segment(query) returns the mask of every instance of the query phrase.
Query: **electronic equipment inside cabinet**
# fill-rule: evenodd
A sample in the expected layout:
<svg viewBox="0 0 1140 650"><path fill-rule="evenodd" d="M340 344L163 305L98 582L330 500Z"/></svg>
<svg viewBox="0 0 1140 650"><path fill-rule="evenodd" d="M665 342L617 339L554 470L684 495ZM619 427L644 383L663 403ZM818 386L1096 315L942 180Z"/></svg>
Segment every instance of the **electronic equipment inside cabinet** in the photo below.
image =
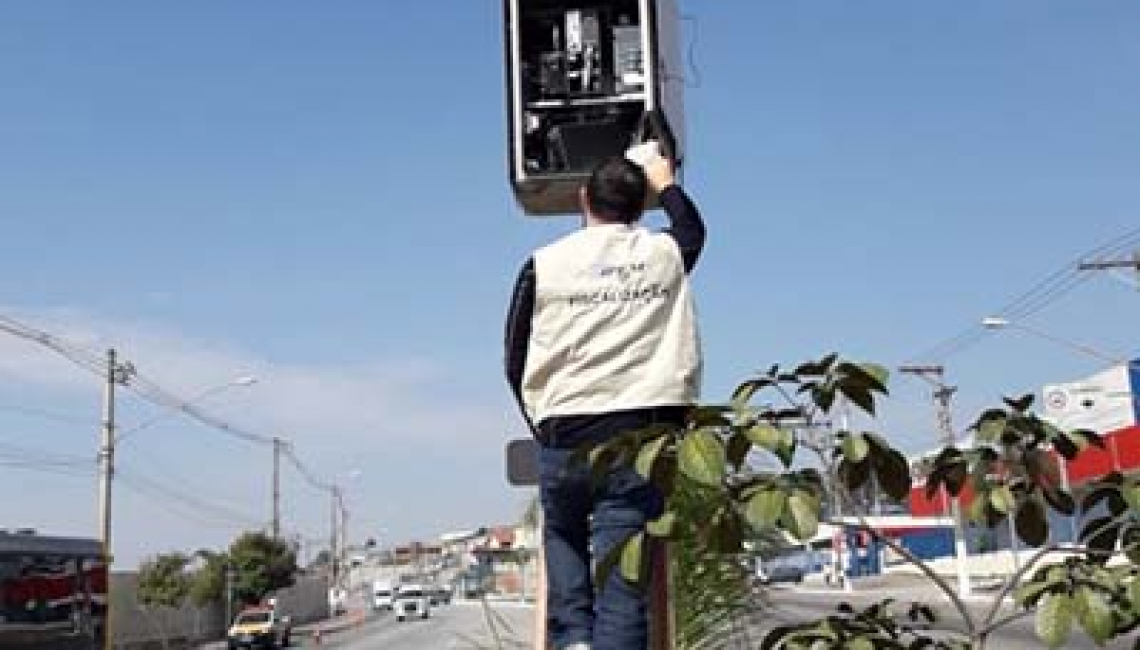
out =
<svg viewBox="0 0 1140 650"><path fill-rule="evenodd" d="M506 56L510 179L517 200L528 215L559 215L579 212L577 192L594 165L648 138L660 141L667 155L681 162L684 148L683 81L681 68L676 0L505 0Z"/></svg>

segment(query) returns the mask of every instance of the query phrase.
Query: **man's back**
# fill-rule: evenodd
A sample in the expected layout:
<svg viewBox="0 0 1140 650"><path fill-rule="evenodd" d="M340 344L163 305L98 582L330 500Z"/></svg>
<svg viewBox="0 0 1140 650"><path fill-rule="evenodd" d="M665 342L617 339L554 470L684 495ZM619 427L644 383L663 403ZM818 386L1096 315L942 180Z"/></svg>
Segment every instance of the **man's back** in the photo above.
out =
<svg viewBox="0 0 1140 650"><path fill-rule="evenodd" d="M529 414L535 422L554 417L688 403L696 399L700 370L695 319L684 263L677 244L669 235L622 224L586 227L538 251L534 256L536 287L529 349L522 387Z"/></svg>

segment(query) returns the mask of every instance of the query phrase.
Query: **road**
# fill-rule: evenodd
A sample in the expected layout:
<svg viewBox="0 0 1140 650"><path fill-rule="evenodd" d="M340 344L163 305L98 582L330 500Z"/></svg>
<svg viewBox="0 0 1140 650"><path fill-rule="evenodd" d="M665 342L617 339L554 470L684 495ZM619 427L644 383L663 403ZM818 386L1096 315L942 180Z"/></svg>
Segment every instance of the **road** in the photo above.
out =
<svg viewBox="0 0 1140 650"><path fill-rule="evenodd" d="M459 601L451 605L436 608L431 620L398 623L390 613L375 615L359 628L333 635L326 639L321 647L333 650L370 650L374 648L389 650L519 650L532 647L534 609L513 603L490 603L487 610L478 602ZM840 602L848 602L858 608L886 598L894 598L903 603L921 601L933 606L946 618L939 627L950 627L960 623L952 616L953 608L929 590L877 589L848 593L823 589L777 587L771 590L769 604L755 613L750 624L739 634L736 641L722 646L723 650L751 650L758 647L765 633L774 626L819 619L833 613ZM1031 616L997 632L990 639L987 647L999 650L1041 650L1045 647L1036 639ZM1092 650L1098 647L1076 628L1065 650ZM1103 646L1110 650L1132 648L1131 642L1118 641ZM972 605L977 611L983 611L984 602Z"/></svg>
<svg viewBox="0 0 1140 650"><path fill-rule="evenodd" d="M452 604L435 608L430 620L399 623L391 613L376 614L359 628L334 635L326 640L321 647L332 650L372 650L378 648L389 650L469 650L492 649L516 650L533 647L532 641L534 609L513 603L489 602L485 609L480 602L458 601Z"/></svg>

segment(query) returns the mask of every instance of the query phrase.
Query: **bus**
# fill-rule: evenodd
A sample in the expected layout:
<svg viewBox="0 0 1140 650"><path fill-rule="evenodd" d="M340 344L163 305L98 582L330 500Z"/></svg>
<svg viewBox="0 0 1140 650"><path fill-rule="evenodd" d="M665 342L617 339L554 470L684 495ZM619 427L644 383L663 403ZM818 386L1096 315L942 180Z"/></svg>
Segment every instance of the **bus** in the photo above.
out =
<svg viewBox="0 0 1140 650"><path fill-rule="evenodd" d="M10 532L0 531L0 648L26 650L106 650L105 624L108 601L108 575L100 545L97 540L42 536L28 529Z"/></svg>

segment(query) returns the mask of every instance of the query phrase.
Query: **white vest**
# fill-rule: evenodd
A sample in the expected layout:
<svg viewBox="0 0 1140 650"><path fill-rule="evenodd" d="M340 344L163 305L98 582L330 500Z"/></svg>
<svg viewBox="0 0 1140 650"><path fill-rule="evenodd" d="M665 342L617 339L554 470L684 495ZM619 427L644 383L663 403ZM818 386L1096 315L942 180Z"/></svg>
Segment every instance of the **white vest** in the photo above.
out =
<svg viewBox="0 0 1140 650"><path fill-rule="evenodd" d="M691 404L698 398L701 370L701 356L694 308L688 280L678 246L672 236L626 225L603 225L584 228L535 253L536 288L534 310L522 386L523 398L528 415L535 424L554 416L593 414L647 407Z"/></svg>

